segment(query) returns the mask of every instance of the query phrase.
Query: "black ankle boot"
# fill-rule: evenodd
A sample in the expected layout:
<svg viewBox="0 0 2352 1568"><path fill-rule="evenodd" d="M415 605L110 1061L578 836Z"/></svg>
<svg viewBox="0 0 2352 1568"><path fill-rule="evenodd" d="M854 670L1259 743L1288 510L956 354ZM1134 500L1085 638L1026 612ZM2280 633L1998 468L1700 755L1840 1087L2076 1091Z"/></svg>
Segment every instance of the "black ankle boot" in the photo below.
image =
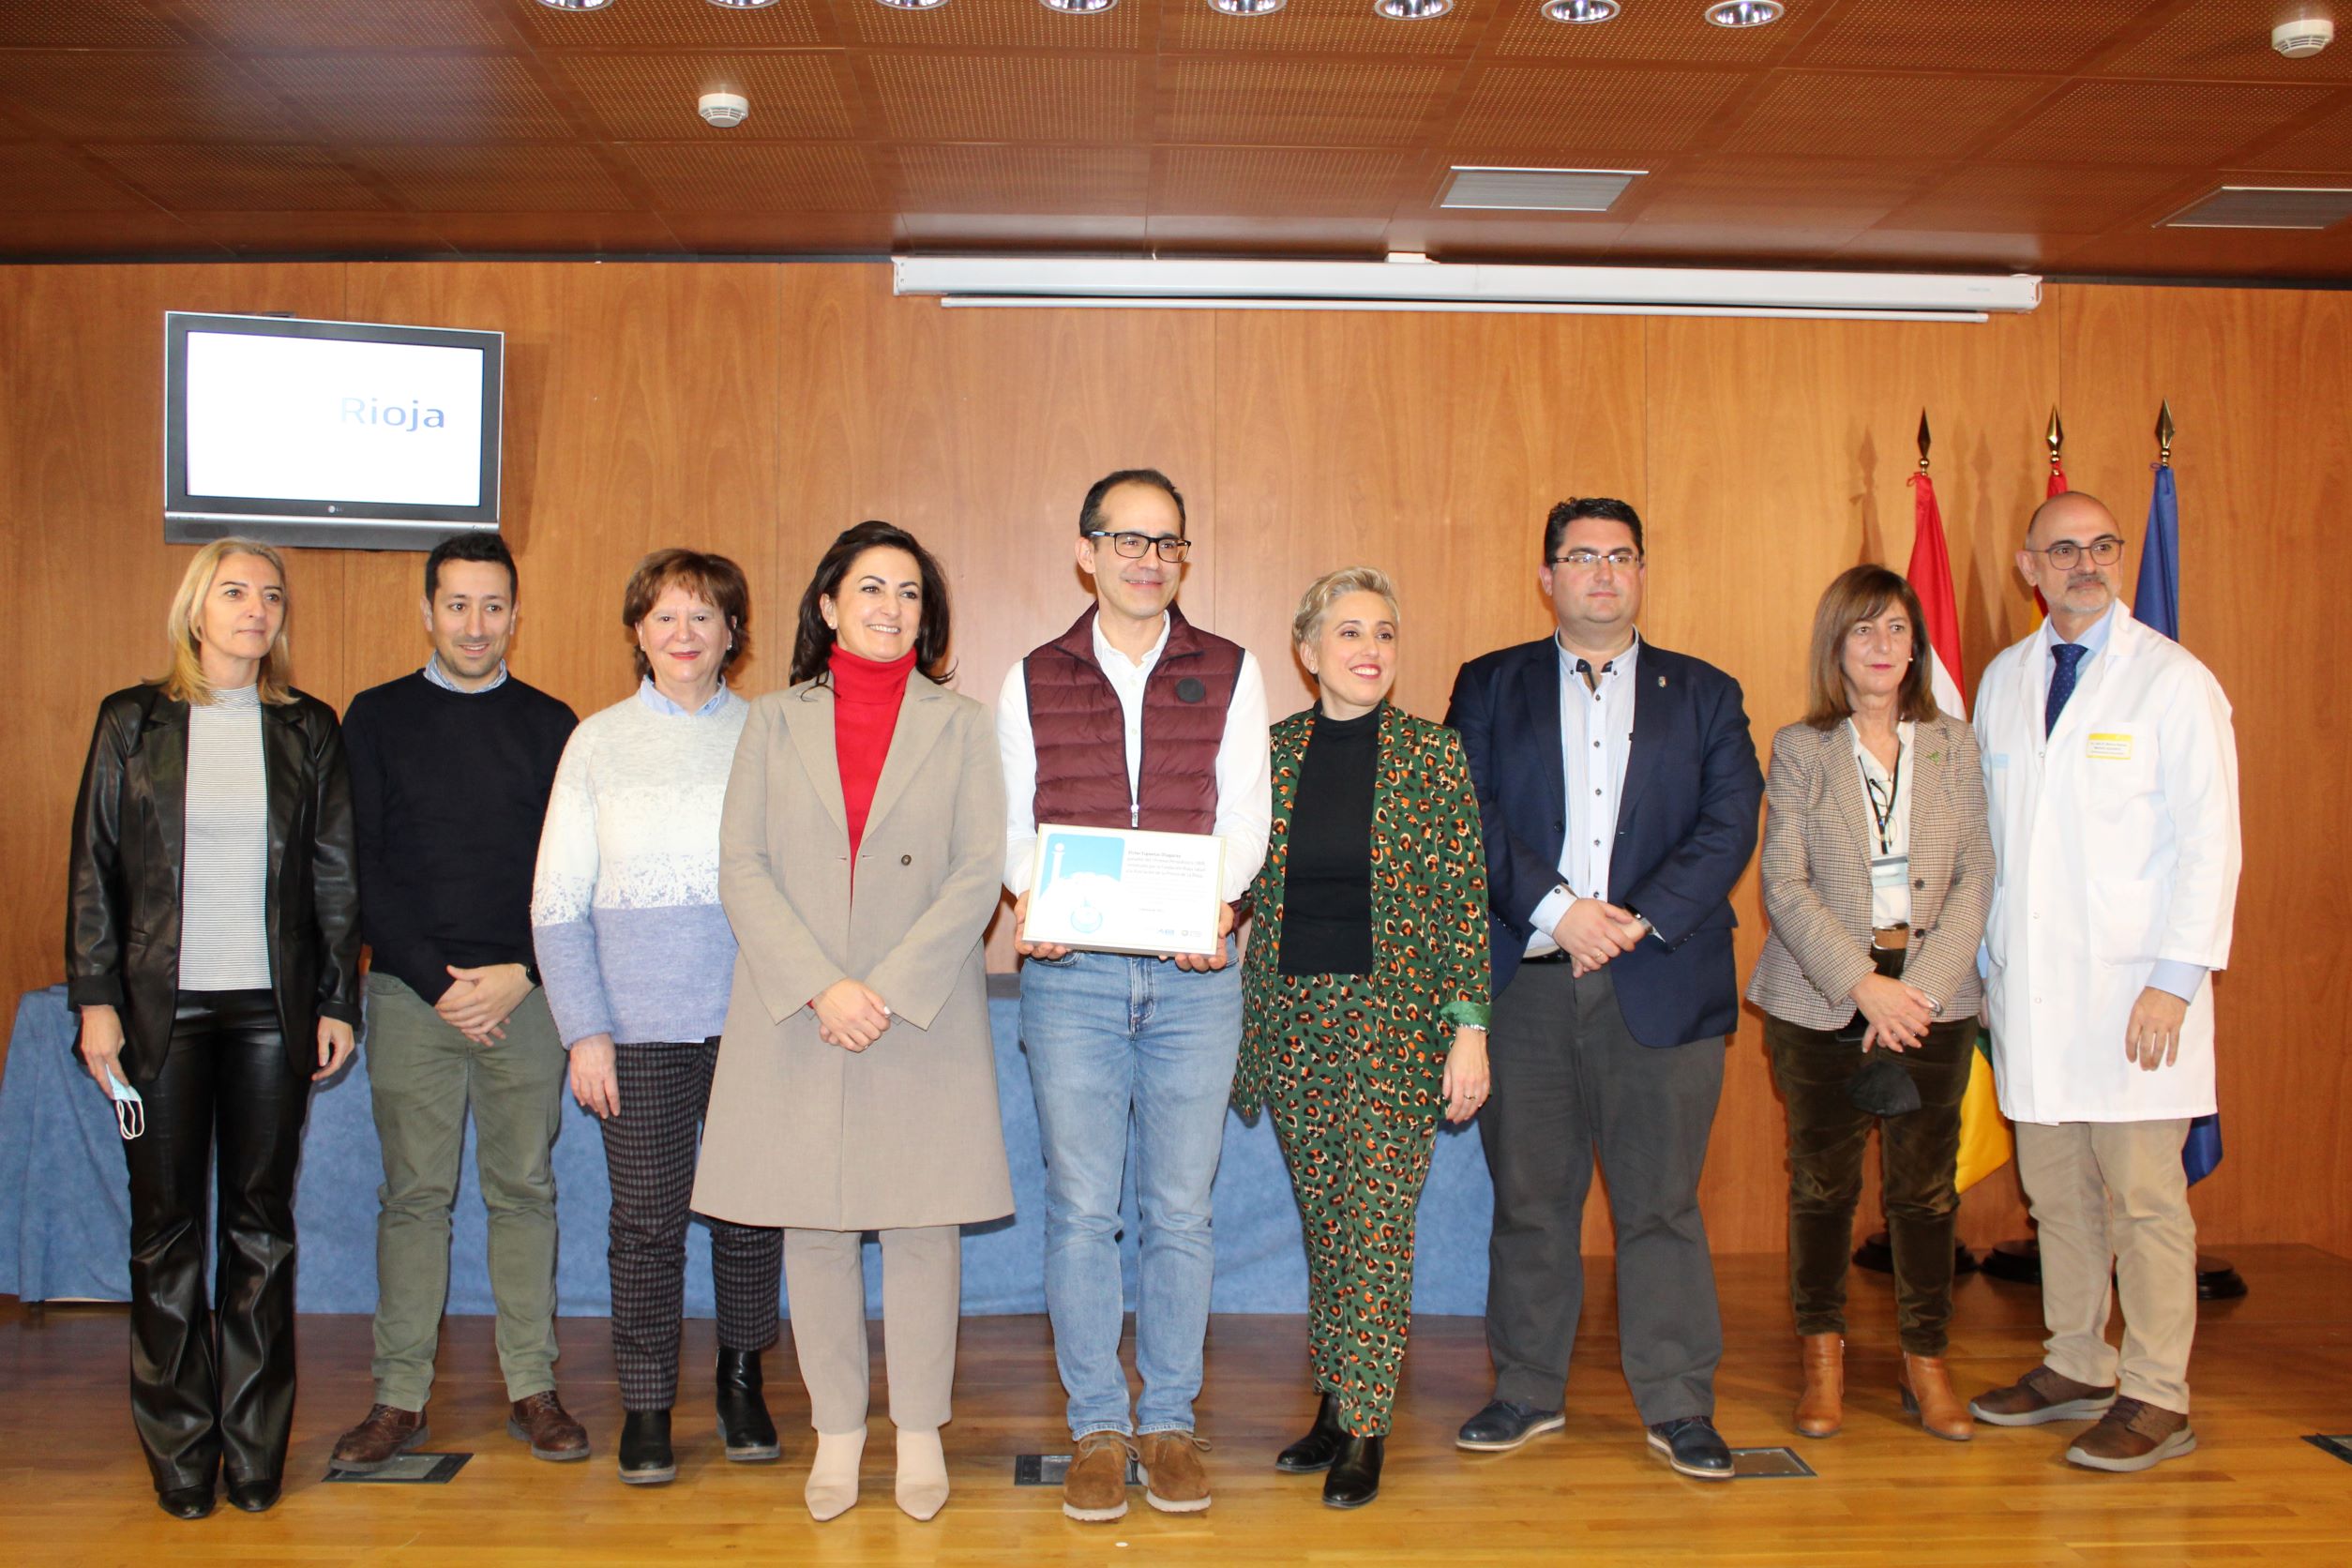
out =
<svg viewBox="0 0 2352 1568"><path fill-rule="evenodd" d="M1384 1436L1359 1437L1350 1435L1341 1438L1339 1451L1329 1470L1321 1492L1324 1504L1349 1510L1365 1505L1377 1498L1384 1453Z"/></svg>
<svg viewBox="0 0 2352 1568"><path fill-rule="evenodd" d="M1321 1395L1318 1413L1310 1429L1304 1437L1282 1451L1275 1461L1277 1470L1289 1473L1311 1473L1330 1469L1347 1434L1341 1423L1337 1398L1326 1391Z"/></svg>
<svg viewBox="0 0 2352 1568"><path fill-rule="evenodd" d="M718 1427L728 1460L735 1462L773 1461L779 1457L780 1448L776 1429L765 1406L760 1352L720 1349L716 1356L716 1405Z"/></svg>
<svg viewBox="0 0 2352 1568"><path fill-rule="evenodd" d="M671 1440L671 1410L626 1411L618 1449L619 1479L630 1485L660 1485L674 1480L676 1470Z"/></svg>

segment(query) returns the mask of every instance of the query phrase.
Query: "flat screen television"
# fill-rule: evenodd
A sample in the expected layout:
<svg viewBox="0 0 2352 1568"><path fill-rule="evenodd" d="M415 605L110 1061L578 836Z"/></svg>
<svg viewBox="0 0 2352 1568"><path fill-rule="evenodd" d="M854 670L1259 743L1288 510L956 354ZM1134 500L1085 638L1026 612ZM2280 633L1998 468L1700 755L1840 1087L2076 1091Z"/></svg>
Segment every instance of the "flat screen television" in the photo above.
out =
<svg viewBox="0 0 2352 1568"><path fill-rule="evenodd" d="M165 538L173 542L200 542L234 534L292 545L422 550L455 533L498 527L504 336L498 332L172 311L166 313Z"/></svg>

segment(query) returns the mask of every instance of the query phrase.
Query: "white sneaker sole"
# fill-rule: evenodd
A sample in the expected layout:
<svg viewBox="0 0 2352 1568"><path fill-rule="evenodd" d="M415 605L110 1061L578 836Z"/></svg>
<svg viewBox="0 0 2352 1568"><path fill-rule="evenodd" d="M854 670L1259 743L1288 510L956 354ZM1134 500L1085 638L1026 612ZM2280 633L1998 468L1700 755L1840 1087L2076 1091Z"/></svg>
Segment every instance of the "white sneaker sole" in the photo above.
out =
<svg viewBox="0 0 2352 1568"><path fill-rule="evenodd" d="M1124 1516L1128 1510L1128 1503L1123 1499L1115 1507L1104 1509L1083 1509L1066 1500L1062 1505L1064 1516L1078 1522L1091 1523L1111 1522Z"/></svg>
<svg viewBox="0 0 2352 1568"><path fill-rule="evenodd" d="M2147 1454L2136 1458L2114 1459L2086 1454L2077 1446L2070 1446L2064 1456L2068 1462L2079 1467L2115 1473L2129 1473L2148 1470L2164 1461L2194 1451L2198 1445L2193 1428L2184 1426Z"/></svg>
<svg viewBox="0 0 2352 1568"><path fill-rule="evenodd" d="M1564 1411L1532 1423L1515 1438L1496 1440L1476 1440L1456 1437L1455 1445L1458 1449L1473 1452L1506 1452L1523 1445L1536 1436L1564 1428Z"/></svg>
<svg viewBox="0 0 2352 1568"><path fill-rule="evenodd" d="M1666 1459L1675 1472L1691 1478L1711 1481L1728 1481L1736 1478L1732 1470L1708 1470L1685 1465L1674 1456L1670 1443L1653 1434L1646 1434L1649 1446Z"/></svg>

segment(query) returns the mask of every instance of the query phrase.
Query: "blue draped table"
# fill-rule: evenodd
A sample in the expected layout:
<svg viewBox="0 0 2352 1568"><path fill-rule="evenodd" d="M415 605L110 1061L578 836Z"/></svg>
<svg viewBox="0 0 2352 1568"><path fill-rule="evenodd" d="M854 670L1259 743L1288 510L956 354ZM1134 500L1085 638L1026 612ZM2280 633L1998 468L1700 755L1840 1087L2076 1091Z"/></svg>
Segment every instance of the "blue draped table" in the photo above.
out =
<svg viewBox="0 0 2352 1568"><path fill-rule="evenodd" d="M112 1108L80 1066L63 986L25 993L18 1007L0 1090L0 1290L26 1301L128 1299L128 1184ZM374 1231L382 1168L362 1051L350 1069L313 1094L297 1196L299 1306L314 1313L372 1313L376 1291ZM1305 1270L1298 1214L1270 1124L1229 1115L1214 1195L1214 1311L1294 1314L1305 1310ZM1018 1210L1012 1220L965 1229L962 1310L977 1316L1044 1311L1043 1172L1034 1105L1018 1033L1018 993L1010 977L992 977L990 1004L1001 1105ZM1442 1131L1419 1216L1415 1310L1475 1316L1484 1309L1491 1190L1474 1132ZM566 1096L564 1124L553 1153L559 1193L561 1311L600 1317L611 1309L604 1245L610 1188L595 1120ZM490 1313L484 1220L469 1130L456 1214L448 1311ZM690 1230L686 1312L713 1315L706 1229L698 1222ZM1133 1184L1123 1200L1127 1303L1134 1304L1138 1247ZM869 1313L880 1315L880 1254L869 1250Z"/></svg>

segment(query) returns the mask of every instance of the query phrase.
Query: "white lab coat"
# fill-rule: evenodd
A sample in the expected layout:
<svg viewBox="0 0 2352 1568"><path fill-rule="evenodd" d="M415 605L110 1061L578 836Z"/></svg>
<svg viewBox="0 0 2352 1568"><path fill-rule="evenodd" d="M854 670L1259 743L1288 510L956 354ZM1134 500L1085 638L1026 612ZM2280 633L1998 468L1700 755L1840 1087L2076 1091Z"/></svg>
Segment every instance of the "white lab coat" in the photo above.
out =
<svg viewBox="0 0 2352 1568"><path fill-rule="evenodd" d="M2083 665L2079 684L2045 743L2043 717L2052 665L2048 625L1998 655L1984 674L1975 711L1998 870L1986 931L1986 993L2000 1107L2014 1121L2043 1123L2184 1119L2215 1111L2213 985L2201 983L2186 1013L2177 1063L2151 1073L2125 1058L2128 1014L2160 958L2222 970L2227 962L2241 856L2235 741L2229 704L2216 679L2194 656L2117 606L2107 645Z"/></svg>

